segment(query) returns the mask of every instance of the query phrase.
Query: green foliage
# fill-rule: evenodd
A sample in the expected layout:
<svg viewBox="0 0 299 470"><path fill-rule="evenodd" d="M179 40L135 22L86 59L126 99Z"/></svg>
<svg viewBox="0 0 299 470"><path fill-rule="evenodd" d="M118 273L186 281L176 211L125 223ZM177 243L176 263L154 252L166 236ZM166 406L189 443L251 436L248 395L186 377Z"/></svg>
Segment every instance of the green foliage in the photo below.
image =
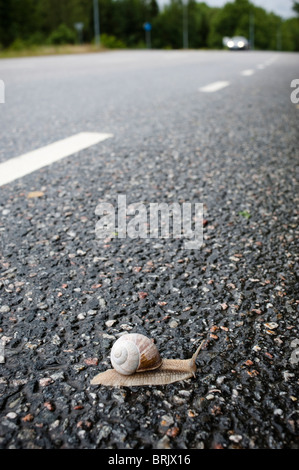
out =
<svg viewBox="0 0 299 470"><path fill-rule="evenodd" d="M29 47L37 46L46 42L46 37L43 33L39 32L36 32L31 35L31 37L30 35L26 41L26 45Z"/></svg>
<svg viewBox="0 0 299 470"><path fill-rule="evenodd" d="M178 48L182 47L182 4L180 0L171 0L170 4L165 6L163 10L160 14L156 19L153 26L153 32L154 38L153 43L154 47L160 48L166 45L172 48Z"/></svg>
<svg viewBox="0 0 299 470"><path fill-rule="evenodd" d="M181 0L171 0L170 4L166 5L159 15L155 19L153 23L153 43L154 47L167 49L168 48L178 49L183 47L183 4ZM208 46L208 37L210 29L210 21L215 10L209 7L204 3L197 3L193 0L189 0L187 9L188 21L188 44L189 48L202 48Z"/></svg>
<svg viewBox="0 0 299 470"><path fill-rule="evenodd" d="M111 49L118 49L125 48L126 46L126 44L122 41L118 39L114 36L112 35L102 34L100 38L101 44L105 47Z"/></svg>
<svg viewBox="0 0 299 470"><path fill-rule="evenodd" d="M249 212L245 210L244 211L240 211L239 214L241 216L247 219L249 219L251 216L250 212Z"/></svg>
<svg viewBox="0 0 299 470"><path fill-rule="evenodd" d="M254 22L255 49L277 49L281 46L282 50L299 51L299 1L293 1L294 18L286 20L255 5L252 0L231 0L220 8L212 8L205 3L194 0L188 0L187 8L188 22L188 48L223 48L222 41L224 36L241 35L250 38L250 16ZM0 43L4 49L9 47L15 50L46 43L55 44L75 43L79 38L73 24L79 22L84 23L82 38L84 43L91 43L94 39L93 0L0 0ZM100 15L100 29L102 43L108 48L131 47L146 47L145 35L143 24L148 21L152 24L151 41L154 48L170 48L177 49L183 47L183 0L169 0L160 9L156 0L98 0Z"/></svg>
<svg viewBox="0 0 299 470"><path fill-rule="evenodd" d="M48 39L48 43L51 44L55 45L66 44L74 44L76 41L76 33L64 24L60 24L58 28L51 33Z"/></svg>
<svg viewBox="0 0 299 470"><path fill-rule="evenodd" d="M282 25L282 49L285 50L293 52L298 51L299 51L299 18L293 18L286 20Z"/></svg>
<svg viewBox="0 0 299 470"><path fill-rule="evenodd" d="M282 21L280 17L271 13L266 12L263 8L255 6L247 0L235 0L235 2L228 3L222 8L218 10L211 22L211 26L208 44L211 47L221 47L223 36L244 36L250 40L250 18L254 26L254 45L255 49L265 50L270 49L275 50L277 47L277 36L280 31L280 26Z"/></svg>
<svg viewBox="0 0 299 470"><path fill-rule="evenodd" d="M293 11L296 12L297 15L299 15L299 3L298 1L294 1L293 4Z"/></svg>
<svg viewBox="0 0 299 470"><path fill-rule="evenodd" d="M15 51L20 51L26 48L27 44L26 46L26 42L19 38L16 38L10 46L10 50Z"/></svg>

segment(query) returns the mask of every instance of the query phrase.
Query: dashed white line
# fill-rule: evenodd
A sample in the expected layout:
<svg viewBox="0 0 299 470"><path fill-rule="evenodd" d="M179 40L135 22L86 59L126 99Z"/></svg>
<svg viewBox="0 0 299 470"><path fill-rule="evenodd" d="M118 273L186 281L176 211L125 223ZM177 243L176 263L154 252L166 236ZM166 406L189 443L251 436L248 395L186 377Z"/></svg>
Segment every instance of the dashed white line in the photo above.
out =
<svg viewBox="0 0 299 470"><path fill-rule="evenodd" d="M82 132L70 137L58 141L33 151L11 159L0 164L0 186L11 182L17 179L69 156L98 143L112 136L112 134L97 133L91 132Z"/></svg>
<svg viewBox="0 0 299 470"><path fill-rule="evenodd" d="M248 69L243 71L242 70L241 75L246 76L250 76L254 74L254 70L252 69Z"/></svg>
<svg viewBox="0 0 299 470"><path fill-rule="evenodd" d="M221 89L230 85L230 82L226 81L217 81L203 87L199 88L199 91L204 92L210 93L211 92L215 92Z"/></svg>
<svg viewBox="0 0 299 470"><path fill-rule="evenodd" d="M270 57L265 63L266 65L270 65L276 61L277 59L277 55L276 57L272 56L274 57Z"/></svg>

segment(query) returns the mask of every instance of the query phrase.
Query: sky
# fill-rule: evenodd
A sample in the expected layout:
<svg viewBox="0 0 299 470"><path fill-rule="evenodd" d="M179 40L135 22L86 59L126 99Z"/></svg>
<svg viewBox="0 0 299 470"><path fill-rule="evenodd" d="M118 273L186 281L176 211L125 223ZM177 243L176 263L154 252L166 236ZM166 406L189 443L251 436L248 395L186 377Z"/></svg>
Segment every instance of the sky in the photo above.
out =
<svg viewBox="0 0 299 470"><path fill-rule="evenodd" d="M262 7L267 11L272 12L286 19L287 18L294 17L295 15L294 11L292 10L293 0L250 0L254 4ZM215 6L215 7L220 6L220 7L229 2L233 2L233 0L197 0L200 1L204 1L208 5L212 7ZM169 0L157 0L159 5L169 4Z"/></svg>
<svg viewBox="0 0 299 470"><path fill-rule="evenodd" d="M295 16L293 9L292 11L293 0L251 0L251 2L258 6L262 7L266 10L270 12L271 11L276 14L284 18L287 18ZM222 6L229 1L227 0L203 0L207 5L212 6Z"/></svg>

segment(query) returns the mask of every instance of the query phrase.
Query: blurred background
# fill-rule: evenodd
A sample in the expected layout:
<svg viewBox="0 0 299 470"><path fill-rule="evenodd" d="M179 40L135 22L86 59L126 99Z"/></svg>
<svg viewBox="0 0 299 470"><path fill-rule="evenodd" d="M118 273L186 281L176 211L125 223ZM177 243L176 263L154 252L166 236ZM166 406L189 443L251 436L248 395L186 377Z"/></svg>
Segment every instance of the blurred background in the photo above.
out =
<svg viewBox="0 0 299 470"><path fill-rule="evenodd" d="M259 50L299 51L299 2L290 0L271 0L264 2L259 1L237 0L230 2L219 0L212 0L205 2L197 2L193 0L33 0L0 0L0 57L66 52L78 52L91 51L95 49L135 48L178 49L182 48L205 49L220 49L224 47L223 37L243 36L249 39L250 47Z"/></svg>

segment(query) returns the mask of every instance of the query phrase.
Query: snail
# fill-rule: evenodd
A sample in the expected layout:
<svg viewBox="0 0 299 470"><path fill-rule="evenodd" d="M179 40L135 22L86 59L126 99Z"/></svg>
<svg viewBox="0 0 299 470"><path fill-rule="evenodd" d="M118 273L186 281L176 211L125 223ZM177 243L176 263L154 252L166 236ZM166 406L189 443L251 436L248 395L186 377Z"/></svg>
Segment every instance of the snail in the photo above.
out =
<svg viewBox="0 0 299 470"><path fill-rule="evenodd" d="M190 378L195 377L196 369L195 361L204 342L204 340L190 359L183 360L177 359L162 359L156 346L153 340L139 333L132 333L121 336L114 344L112 348L110 357L113 369L109 369L95 376L91 381L91 385L128 386L163 385Z"/></svg>

